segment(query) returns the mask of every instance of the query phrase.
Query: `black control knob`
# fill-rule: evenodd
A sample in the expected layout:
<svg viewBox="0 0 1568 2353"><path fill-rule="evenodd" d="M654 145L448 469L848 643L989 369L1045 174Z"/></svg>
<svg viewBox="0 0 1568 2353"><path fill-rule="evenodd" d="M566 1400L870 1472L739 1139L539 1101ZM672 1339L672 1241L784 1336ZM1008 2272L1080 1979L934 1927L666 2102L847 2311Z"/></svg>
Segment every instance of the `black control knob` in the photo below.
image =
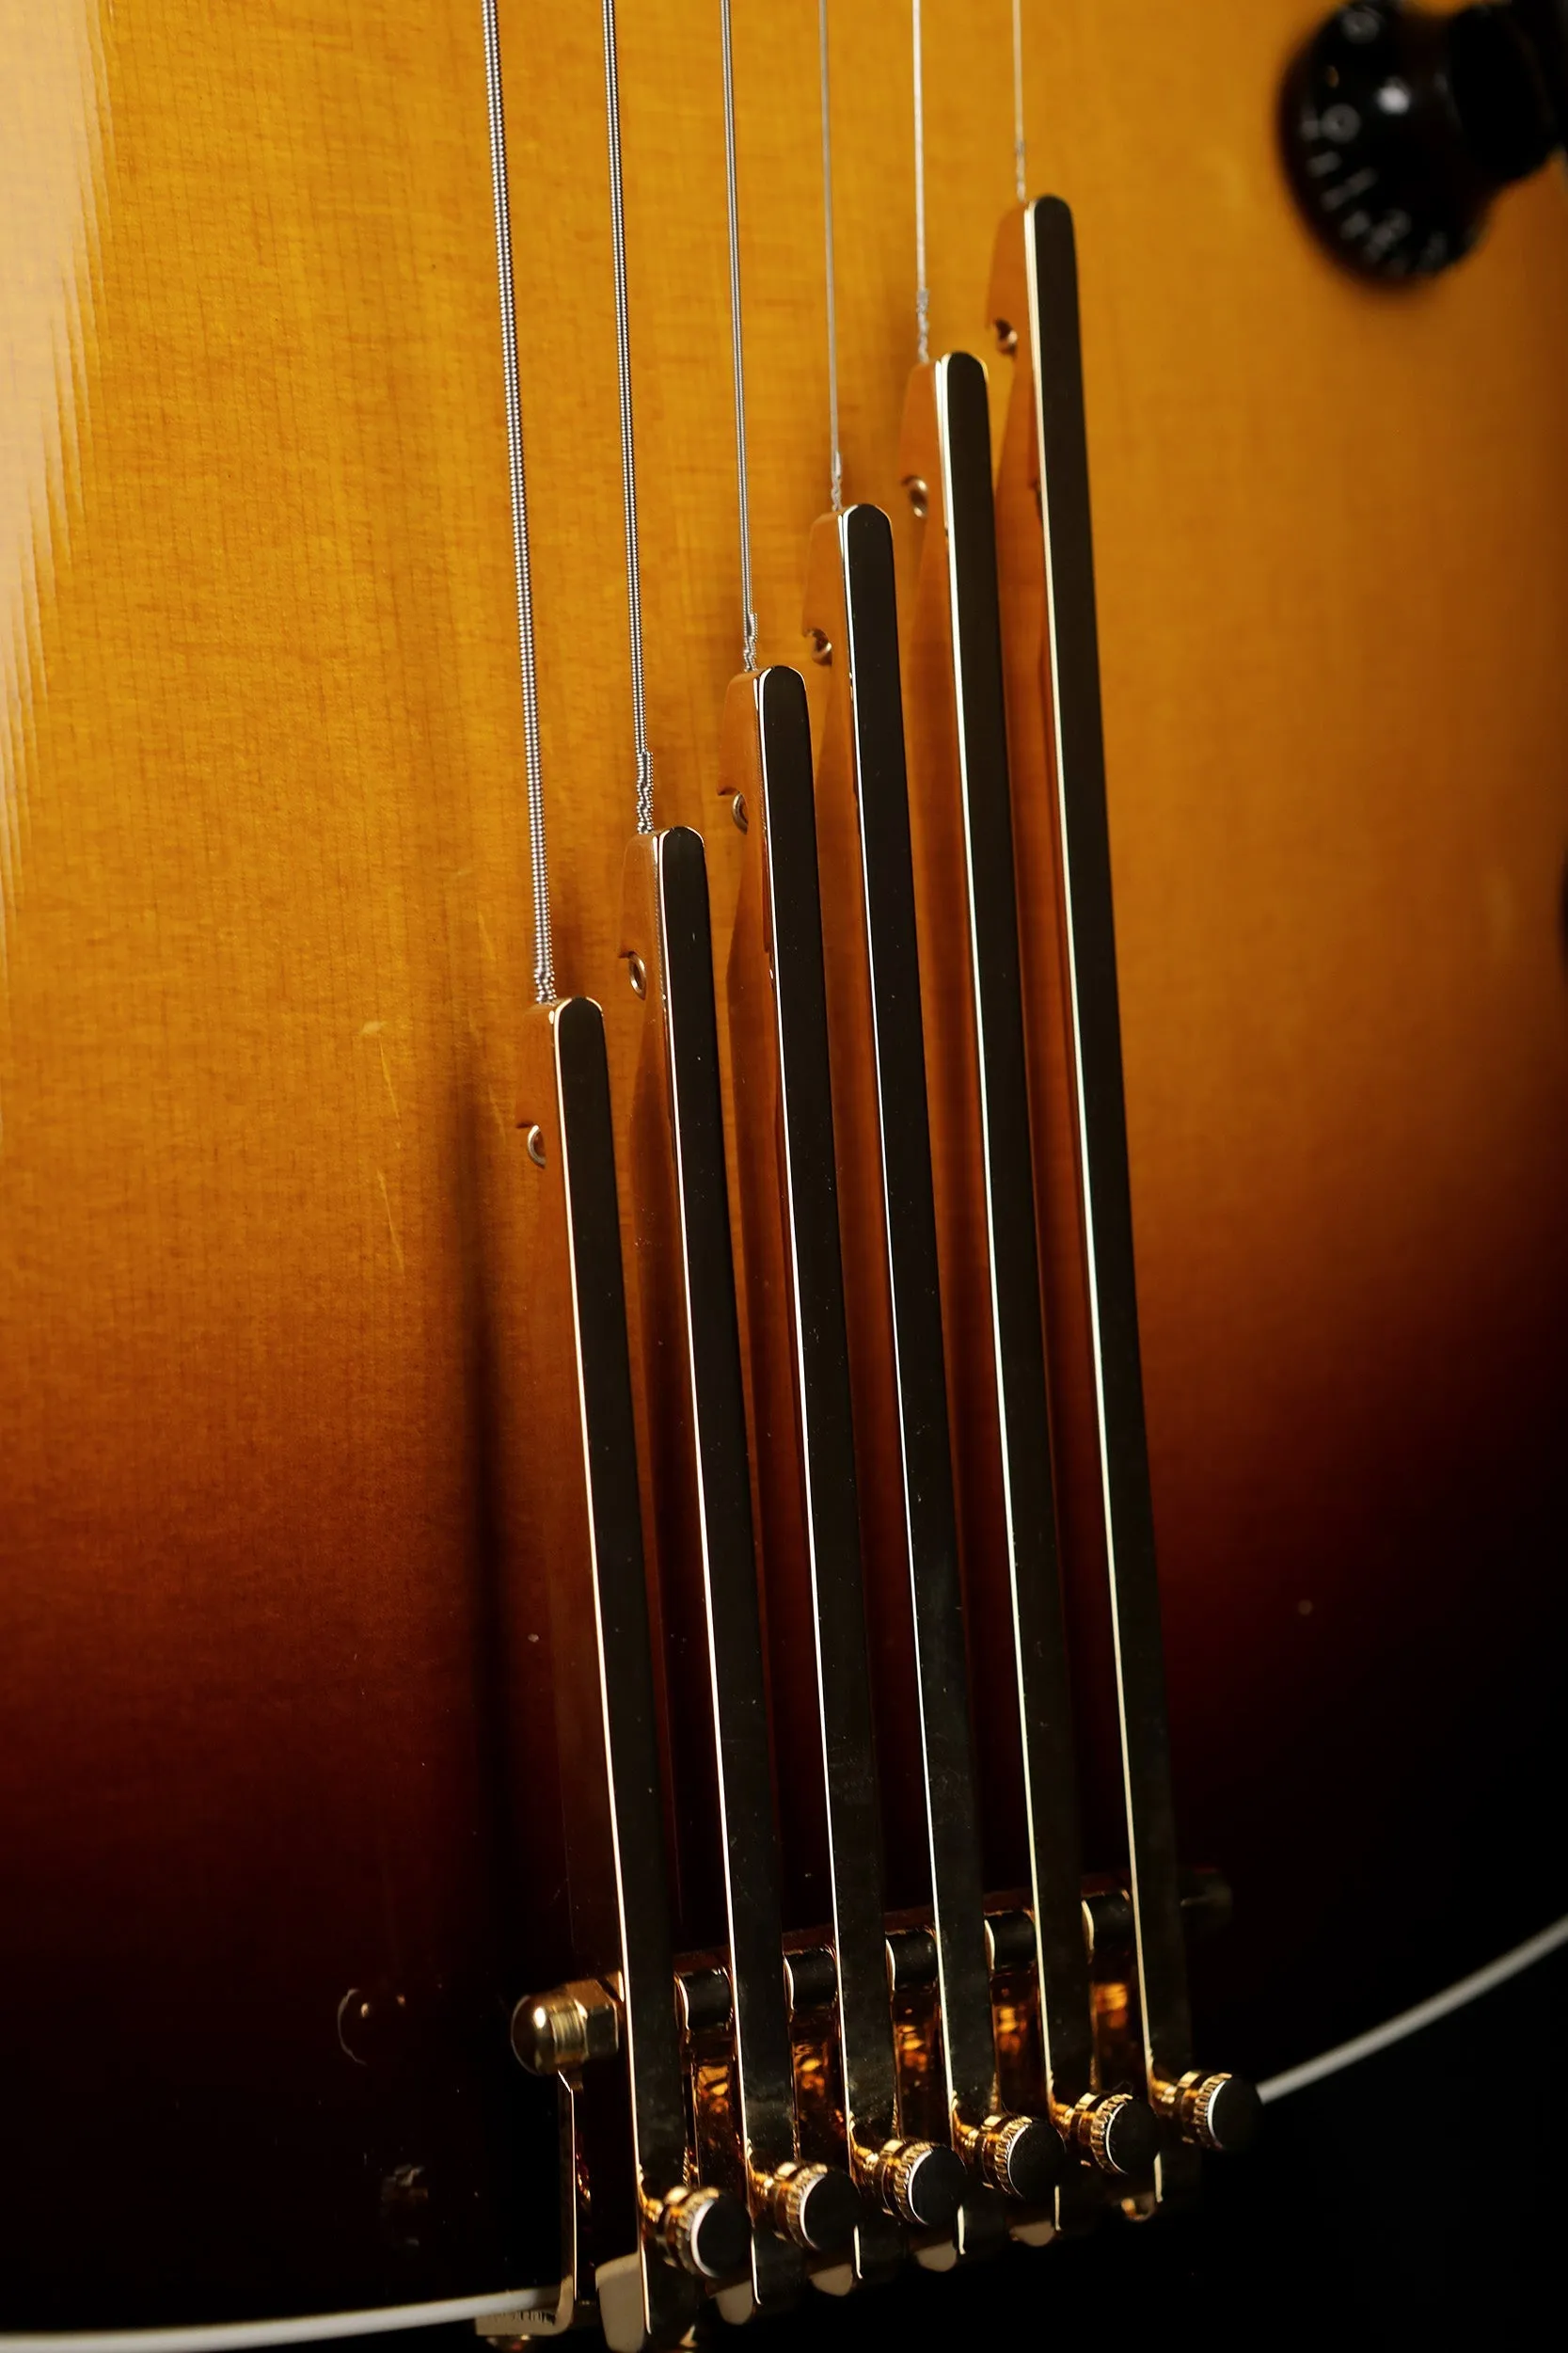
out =
<svg viewBox="0 0 1568 2353"><path fill-rule="evenodd" d="M1568 0L1509 0L1441 16L1390 0L1358 0L1338 10L1310 40L1290 69L1283 94L1282 131L1288 173L1307 220L1335 258L1360 274L1388 280L1429 276L1460 260L1479 239L1492 199L1501 188L1540 169L1568 130Z"/></svg>

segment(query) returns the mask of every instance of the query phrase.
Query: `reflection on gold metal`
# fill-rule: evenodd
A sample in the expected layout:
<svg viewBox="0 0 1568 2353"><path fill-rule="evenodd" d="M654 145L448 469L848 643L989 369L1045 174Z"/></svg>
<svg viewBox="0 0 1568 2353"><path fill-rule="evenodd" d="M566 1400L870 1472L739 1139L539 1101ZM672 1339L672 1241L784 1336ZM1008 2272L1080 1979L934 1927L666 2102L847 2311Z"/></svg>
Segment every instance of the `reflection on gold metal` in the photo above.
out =
<svg viewBox="0 0 1568 2353"><path fill-rule="evenodd" d="M889 1993L894 2025L898 2122L905 2138L948 2140L950 2125L942 2052L936 1948L928 1928L896 1929L887 1939Z"/></svg>
<svg viewBox="0 0 1568 2353"><path fill-rule="evenodd" d="M1094 2020L1100 2074L1116 2075L1117 2062L1126 2057L1130 2049L1132 2030L1132 1987L1126 1979L1120 1977L1094 1982L1093 1991Z"/></svg>
<svg viewBox="0 0 1568 2353"><path fill-rule="evenodd" d="M784 1972L789 2009L797 2139L803 2159L824 2161L837 2157L847 2147L841 2058L835 2013L836 1978L832 1952L821 1946L785 1956Z"/></svg>
<svg viewBox="0 0 1568 2353"><path fill-rule="evenodd" d="M748 2190L737 2124L737 2103L734 2075L733 2007L728 1976L719 1964L682 1969L675 1979L687 2095L689 2170L698 2181L720 2184L736 2197L745 2198Z"/></svg>
<svg viewBox="0 0 1568 2353"><path fill-rule="evenodd" d="M512 2031L514 2048L523 2066L535 2075L574 2074L594 2059L612 2058L620 2046L619 2007L612 1996L595 1980L573 1982L519 2004L514 2014Z"/></svg>
<svg viewBox="0 0 1568 2353"><path fill-rule="evenodd" d="M1004 2110L1024 2113L1037 2104L1044 2073L1034 1924L1027 1909L1017 1907L987 1916L987 1940L1000 2102Z"/></svg>

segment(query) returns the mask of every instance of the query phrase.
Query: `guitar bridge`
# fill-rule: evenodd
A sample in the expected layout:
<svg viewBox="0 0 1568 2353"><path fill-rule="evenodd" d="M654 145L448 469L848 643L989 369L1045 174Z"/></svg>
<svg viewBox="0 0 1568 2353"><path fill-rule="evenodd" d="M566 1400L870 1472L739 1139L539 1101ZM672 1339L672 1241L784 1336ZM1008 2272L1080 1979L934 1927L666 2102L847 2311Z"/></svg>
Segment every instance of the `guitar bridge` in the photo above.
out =
<svg viewBox="0 0 1568 2353"><path fill-rule="evenodd" d="M888 2279L908 2257L936 2269L1016 2243L1045 2244L1062 2222L1057 2165L1014 2176L1010 2164L1033 2120L1015 2114L988 2145L977 2197L970 2170L945 2143L934 1937L928 1917L891 1916L884 1934L886 2006L905 2132L864 2153L858 2196L841 2168L847 2131L839 1979L830 1932L790 1935L779 1958L789 2019L798 2155L781 2168L768 2195L768 2223L810 2248L805 2267L814 2286L833 2295ZM1079 2160L1080 2192L1069 2203L1076 2226L1117 2202L1135 2214L1152 2209L1159 2132L1149 2109L1127 2088L1136 2077L1138 2026L1132 1979L1132 1903L1126 1887L1101 1880L1086 1884L1078 1906L1085 1971L1094 1971L1092 2085L1069 2107L1053 2110L1055 2133ZM556 2310L581 2318L595 2309L594 2147L584 2122L586 2094L625 2061L625 1997L612 1983L571 1981L517 2004L512 2029L515 2053L531 2074L559 2077L562 2177L576 2271ZM677 1959L671 1992L683 2059L689 2170L700 2180L724 2169L735 2142L737 2065L732 1985L724 1954L719 1950ZM1023 1901L995 1901L985 1916L990 2002L1000 2068L1022 2098L1039 2065L1041 2021L1035 1921ZM1248 2089L1233 2076L1193 2074L1159 2110L1190 2142L1212 2151L1240 2144L1249 2129ZM697 2274L725 2317L746 2318L754 2305L747 2236L733 2205L704 2228ZM1182 1874L1183 1933L1196 1941L1229 1916L1229 1891L1217 1872ZM646 2341L610 2260L606 2329L633 2347ZM560 2332L561 2319L530 2312L485 2320L483 2334L524 2339ZM678 2244L666 2218L649 2215L650 2234L666 2248Z"/></svg>
<svg viewBox="0 0 1568 2353"><path fill-rule="evenodd" d="M560 2087L562 2276L546 2311L484 2324L488 2333L553 2334L594 2311L616 2352L679 2341L706 2299L731 2321L884 2280L906 2257L936 2269L1085 2226L1109 2203L1139 2215L1192 2195L1201 2152L1243 2145L1258 2117L1250 2086L1194 2064L1186 1994L1186 1927L1228 1908L1220 1883L1178 1872L1141 1391L1104 807L1069 222L1048 203L1019 216L1025 267L1006 310L1025 421L993 495L985 372L961 353L915 370L902 469L926 490L906 692L888 517L863 505L823 518L811 541L804 628L829 676L817 752L799 673L749 670L729 691L720 779L745 845L727 978L728 1137L704 844L686 828L639 838L628 854L623 950L635 1007L637 1075L617 1139L630 1186L638 1282L625 1292L602 1017L581 1002L548 1010L555 1075L522 1108L545 1189L560 1186L578 1372L583 1580L557 1577L560 1737L573 1763L572 1911L582 1974L516 2007L514 2050ZM1081 1853L1067 1634L1045 1330L1076 1296L1096 1403L1130 1861L1122 1878L1085 1880ZM1070 1030L1053 1037L1023 978L1010 755L1014 742L1055 779L1052 882ZM998 591L998 533L1043 575L1044 644L1008 623ZM1038 1163L1040 1105L1070 1121L1069 1251Z"/></svg>

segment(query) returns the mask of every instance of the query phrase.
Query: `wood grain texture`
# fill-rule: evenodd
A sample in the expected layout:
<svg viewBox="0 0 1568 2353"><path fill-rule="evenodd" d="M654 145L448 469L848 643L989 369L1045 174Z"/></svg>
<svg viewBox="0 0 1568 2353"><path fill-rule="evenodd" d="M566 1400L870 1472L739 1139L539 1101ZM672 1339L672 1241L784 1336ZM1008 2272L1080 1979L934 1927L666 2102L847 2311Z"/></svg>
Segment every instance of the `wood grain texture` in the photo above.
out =
<svg viewBox="0 0 1568 2353"><path fill-rule="evenodd" d="M524 1379L531 1280L518 1192L518 1015L530 994L515 625L477 0L8 0L0 9L0 1846L10 2181L4 2317L19 2326L238 2317L417 2294L481 2293L547 2267L508 2170L510 2061L497 2061L502 1998L553 1962L560 1911L546 1615L531 1501L551 1476ZM1550 172L1501 204L1482 249L1432 287L1378 295L1336 276L1296 226L1273 151L1273 99L1304 0L1220 0L1201 22L1151 0L1025 7L1030 176L1079 221L1120 968L1156 1509L1193 1858L1230 1866L1243 1922L1201 1994L1227 2057L1264 2066L1365 2023L1561 1905L1531 1861L1561 1561L1568 1086L1560 898L1568 830L1568 215ZM632 773L597 9L503 0L542 696L562 986L601 996L628 1087L636 1028L617 955ZM713 819L723 690L739 659L718 9L640 1L621 28L651 721L659 819L707 834L722 967L741 841ZM828 454L814 8L736 0L742 244L761 658L797 661L807 532L827 500ZM913 349L907 12L843 0L832 26L846 491L894 511L911 611L916 538L898 506L897 435ZM985 334L992 237L1012 195L1008 8L927 0L932 349ZM404 1993L430 2023L412 2058L356 2067L338 2040L350 1987ZM381 2186L431 2165L420 2235L388 2218ZM1101 1777L1089 1862L1114 1861L1115 1795Z"/></svg>

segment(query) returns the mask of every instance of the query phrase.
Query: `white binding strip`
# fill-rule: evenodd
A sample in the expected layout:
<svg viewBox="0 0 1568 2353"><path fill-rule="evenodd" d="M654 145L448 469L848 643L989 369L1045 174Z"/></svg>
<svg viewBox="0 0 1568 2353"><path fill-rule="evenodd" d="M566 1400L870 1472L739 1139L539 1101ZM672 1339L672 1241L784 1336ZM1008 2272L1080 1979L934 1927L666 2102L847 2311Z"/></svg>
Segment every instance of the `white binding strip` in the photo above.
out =
<svg viewBox="0 0 1568 2353"><path fill-rule="evenodd" d="M483 2297L263 2321L171 2328L69 2333L0 2334L4 2353L243 2353L244 2348L280 2346L372 2334L553 2307L557 2291L531 2287Z"/></svg>
<svg viewBox="0 0 1568 2353"><path fill-rule="evenodd" d="M1414 2034L1488 1993L1568 1944L1568 1916L1563 1917L1491 1963L1436 1995L1374 2027L1259 2085L1259 2097L1265 2104L1278 2100L1353 2065Z"/></svg>

